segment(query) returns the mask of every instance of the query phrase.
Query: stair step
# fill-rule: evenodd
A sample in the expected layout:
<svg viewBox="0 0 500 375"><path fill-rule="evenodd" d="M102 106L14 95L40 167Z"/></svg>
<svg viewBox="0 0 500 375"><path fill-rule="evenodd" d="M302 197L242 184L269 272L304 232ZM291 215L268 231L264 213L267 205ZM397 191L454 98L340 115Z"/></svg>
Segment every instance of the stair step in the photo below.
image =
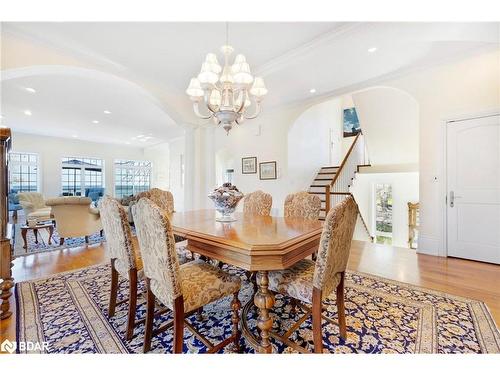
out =
<svg viewBox="0 0 500 375"><path fill-rule="evenodd" d="M335 172L320 172L322 171L318 172L318 175L323 175L330 174L334 175L337 173Z"/></svg>
<svg viewBox="0 0 500 375"><path fill-rule="evenodd" d="M323 166L325 167L321 167L321 169L337 169L341 167L339 166Z"/></svg>
<svg viewBox="0 0 500 375"><path fill-rule="evenodd" d="M333 179L329 178L315 178L314 181L330 181Z"/></svg>
<svg viewBox="0 0 500 375"><path fill-rule="evenodd" d="M329 185L330 184L323 184L325 185L319 184L312 184L314 185L310 185L310 187L321 187L323 188Z"/></svg>

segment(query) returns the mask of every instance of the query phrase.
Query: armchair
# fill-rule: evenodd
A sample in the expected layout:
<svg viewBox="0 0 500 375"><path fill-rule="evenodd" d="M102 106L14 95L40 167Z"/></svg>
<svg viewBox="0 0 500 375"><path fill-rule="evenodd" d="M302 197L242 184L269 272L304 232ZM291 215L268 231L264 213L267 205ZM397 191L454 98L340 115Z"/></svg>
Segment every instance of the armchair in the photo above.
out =
<svg viewBox="0 0 500 375"><path fill-rule="evenodd" d="M46 204L52 208L52 213L56 221L57 228L60 238L60 244L63 244L65 238L78 237L84 236L88 244L88 236L97 232L102 231L102 226L98 209L90 207L92 200L88 197L60 197L47 200Z"/></svg>
<svg viewBox="0 0 500 375"><path fill-rule="evenodd" d="M8 210L13 212L13 218L17 220L17 211L22 209L22 207L19 202L19 198L18 193L16 190L11 189L9 192L8 197Z"/></svg>
<svg viewBox="0 0 500 375"><path fill-rule="evenodd" d="M85 197L90 197L93 203L97 203L104 195L104 191L105 189L101 187L94 187L90 188L85 188Z"/></svg>
<svg viewBox="0 0 500 375"><path fill-rule="evenodd" d="M25 214L26 221L31 219L35 219L39 221L48 220L51 218L51 208L47 206L44 199L42 194L37 192L22 192L18 194L19 203L22 207Z"/></svg>

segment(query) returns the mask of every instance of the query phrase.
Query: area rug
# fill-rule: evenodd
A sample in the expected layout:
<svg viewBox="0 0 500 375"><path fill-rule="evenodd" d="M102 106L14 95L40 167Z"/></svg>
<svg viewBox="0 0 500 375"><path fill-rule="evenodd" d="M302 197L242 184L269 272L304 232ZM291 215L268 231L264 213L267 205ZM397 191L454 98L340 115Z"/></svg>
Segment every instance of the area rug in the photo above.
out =
<svg viewBox="0 0 500 375"><path fill-rule="evenodd" d="M346 341L339 337L337 326L326 322L323 328L324 351L331 353L500 353L500 337L499 332L485 304L481 302L451 295L356 272L348 272L346 278L346 309L348 332ZM108 318L107 313L110 284L110 269L108 265L98 265L37 280L18 283L16 287L18 352L28 352L20 348L19 342L46 343L37 346L31 352L58 353L142 353L144 326L140 325L135 328L135 335L131 341L125 340L127 304L118 305L115 317ZM215 344L231 333L230 301L229 297L204 308L204 321L198 322L192 317L191 322ZM273 311L274 329L283 334L301 315L291 313L289 300L277 294ZM311 322L308 318L290 338L308 350L313 350ZM152 353L171 353L173 334L169 329L153 339ZM183 353L203 353L207 348L186 328ZM227 271L241 276L243 281L240 298L243 304L251 298L252 288L241 270L225 266ZM273 341L273 351L279 353L293 353L292 349L277 341ZM332 319L336 319L335 299L326 300L327 313ZM137 319L145 318L145 300L141 296L138 302ZM120 280L119 299L126 297L128 288L126 280ZM242 337L241 344L244 352L253 353L252 349ZM166 315L157 319L155 327L171 319ZM251 317L249 325L255 329L255 317ZM220 352L231 352L232 348L228 347Z"/></svg>
<svg viewBox="0 0 500 375"><path fill-rule="evenodd" d="M84 237L66 238L64 244L60 246L60 237L57 231L55 227L53 233L51 240L51 244L48 243L49 234L47 229L40 229L38 232L38 243L35 242L35 236L32 230L27 230L27 249L24 249L24 241L21 235L21 229L19 224L17 224L14 229L15 233L14 248L13 255L15 258L38 253L69 248L78 247L88 245L85 241ZM89 245L104 242L104 237L97 233L89 236Z"/></svg>

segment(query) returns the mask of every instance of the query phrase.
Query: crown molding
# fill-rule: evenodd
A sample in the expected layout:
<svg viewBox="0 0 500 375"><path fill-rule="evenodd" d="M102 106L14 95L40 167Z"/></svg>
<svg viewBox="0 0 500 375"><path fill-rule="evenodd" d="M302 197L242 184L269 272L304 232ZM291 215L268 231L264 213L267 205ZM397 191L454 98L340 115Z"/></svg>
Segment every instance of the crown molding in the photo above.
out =
<svg viewBox="0 0 500 375"><path fill-rule="evenodd" d="M319 36L303 44L288 51L281 55L270 60L262 65L257 67L254 71L256 75L263 76L269 75L278 70L281 69L291 62L295 61L298 57L303 56L319 48L321 48L347 35L352 34L360 30L373 27L372 23L351 22L353 23L344 23L330 31L322 34Z"/></svg>

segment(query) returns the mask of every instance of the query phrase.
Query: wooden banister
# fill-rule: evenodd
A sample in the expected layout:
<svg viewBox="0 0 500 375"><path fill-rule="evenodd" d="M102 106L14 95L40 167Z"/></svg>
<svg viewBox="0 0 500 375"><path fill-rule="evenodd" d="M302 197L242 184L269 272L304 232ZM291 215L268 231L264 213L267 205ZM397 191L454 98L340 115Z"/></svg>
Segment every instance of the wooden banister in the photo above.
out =
<svg viewBox="0 0 500 375"><path fill-rule="evenodd" d="M340 175L345 165L353 150L355 145L362 134L362 132L359 132L356 136L347 153L343 160L335 176L330 185L333 186Z"/></svg>

